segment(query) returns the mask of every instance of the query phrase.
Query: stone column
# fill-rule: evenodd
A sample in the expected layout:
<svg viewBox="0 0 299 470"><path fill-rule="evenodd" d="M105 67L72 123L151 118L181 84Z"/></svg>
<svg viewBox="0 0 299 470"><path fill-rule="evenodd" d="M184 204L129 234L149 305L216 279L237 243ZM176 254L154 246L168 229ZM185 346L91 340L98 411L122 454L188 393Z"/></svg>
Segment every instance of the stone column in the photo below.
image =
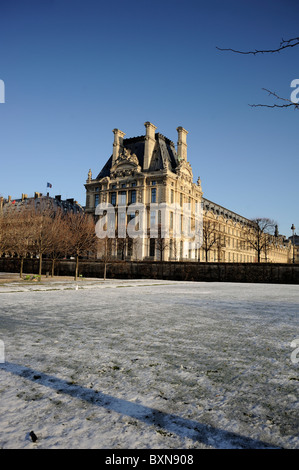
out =
<svg viewBox="0 0 299 470"><path fill-rule="evenodd" d="M155 145L155 130L158 128L149 122L145 122L146 132L145 141L144 156L144 160L143 169L146 170L150 167L151 160L153 152Z"/></svg>
<svg viewBox="0 0 299 470"><path fill-rule="evenodd" d="M114 136L113 151L112 165L114 164L120 153L123 148L123 138L125 135L126 134L118 129L113 129Z"/></svg>
<svg viewBox="0 0 299 470"><path fill-rule="evenodd" d="M178 136L177 149L177 153L179 160L183 160L187 161L187 146L186 139L188 132L181 126L177 128Z"/></svg>

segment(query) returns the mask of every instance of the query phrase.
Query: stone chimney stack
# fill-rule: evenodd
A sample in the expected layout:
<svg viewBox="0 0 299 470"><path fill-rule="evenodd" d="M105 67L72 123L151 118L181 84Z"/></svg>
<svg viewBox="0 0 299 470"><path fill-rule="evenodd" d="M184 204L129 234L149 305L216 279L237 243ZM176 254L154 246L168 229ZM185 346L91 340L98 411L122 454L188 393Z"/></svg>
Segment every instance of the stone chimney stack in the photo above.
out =
<svg viewBox="0 0 299 470"><path fill-rule="evenodd" d="M178 135L177 150L178 159L181 160L187 161L187 144L186 139L188 132L181 126L177 128Z"/></svg>
<svg viewBox="0 0 299 470"><path fill-rule="evenodd" d="M123 138L125 135L126 134L118 129L113 129L114 137L113 150L112 165L114 164L120 153L123 148Z"/></svg>
<svg viewBox="0 0 299 470"><path fill-rule="evenodd" d="M150 167L151 160L153 152L155 145L155 130L158 128L149 122L145 122L146 132L145 140L144 155L144 160L143 169L146 170Z"/></svg>

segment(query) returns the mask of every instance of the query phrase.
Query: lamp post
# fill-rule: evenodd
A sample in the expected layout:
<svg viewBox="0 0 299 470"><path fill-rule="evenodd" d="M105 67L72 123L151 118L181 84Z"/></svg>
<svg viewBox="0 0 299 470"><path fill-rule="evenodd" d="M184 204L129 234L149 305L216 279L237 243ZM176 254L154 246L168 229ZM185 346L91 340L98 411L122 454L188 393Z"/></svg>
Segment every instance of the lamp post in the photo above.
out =
<svg viewBox="0 0 299 470"><path fill-rule="evenodd" d="M294 232L295 234L295 228L294 224L292 224L291 229L293 233L293 265L295 262L295 237Z"/></svg>

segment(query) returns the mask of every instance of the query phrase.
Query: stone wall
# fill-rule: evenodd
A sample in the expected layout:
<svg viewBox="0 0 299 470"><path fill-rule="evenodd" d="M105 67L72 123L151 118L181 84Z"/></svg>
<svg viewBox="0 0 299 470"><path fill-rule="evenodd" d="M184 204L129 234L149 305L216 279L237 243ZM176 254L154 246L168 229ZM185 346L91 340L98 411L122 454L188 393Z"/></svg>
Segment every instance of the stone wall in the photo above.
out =
<svg viewBox="0 0 299 470"><path fill-rule="evenodd" d="M225 263L169 262L155 262L149 261L131 262L116 261L107 264L107 278L130 279L158 279L192 281L219 282L275 283L282 284L299 284L299 265L266 263ZM91 261L81 260L79 264L79 273L84 277L92 277L103 278L104 268L104 263L100 261ZM71 260L62 260L55 263L55 275L66 276L73 276L75 271L75 261ZM15 273L19 271L19 260L15 258L0 258L0 272L13 272ZM23 273L38 274L38 259L26 259L24 262ZM43 265L42 274L51 273L51 261L47 260L43 260Z"/></svg>

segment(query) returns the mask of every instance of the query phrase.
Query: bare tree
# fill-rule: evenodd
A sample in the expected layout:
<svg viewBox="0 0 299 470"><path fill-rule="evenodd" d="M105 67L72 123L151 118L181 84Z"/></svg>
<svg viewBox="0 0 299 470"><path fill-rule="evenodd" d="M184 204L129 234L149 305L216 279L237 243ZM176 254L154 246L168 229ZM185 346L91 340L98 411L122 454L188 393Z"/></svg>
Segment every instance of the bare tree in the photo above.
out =
<svg viewBox="0 0 299 470"><path fill-rule="evenodd" d="M202 229L202 248L205 254L205 260L207 263L208 259L208 254L211 250L214 247L219 249L219 244L221 244L221 240L219 240L219 235L217 229L217 223L214 221L206 219L204 219Z"/></svg>
<svg viewBox="0 0 299 470"><path fill-rule="evenodd" d="M299 45L299 36L291 39L286 40L282 39L278 47L272 49L256 50L258 49L247 51L242 51L230 48L225 48L215 47L221 51L229 51L240 54L247 55L268 54L272 54L279 53L286 49L295 47ZM279 101L279 103L275 103L271 105L265 104L251 104L248 106L255 107L281 108L288 108L290 107L294 109L299 109L299 103L285 98L280 97L277 93L269 90L265 88L261 88L265 91L268 92L269 96L273 97Z"/></svg>
<svg viewBox="0 0 299 470"><path fill-rule="evenodd" d="M268 253L274 234L277 223L273 220L268 218L255 218L251 220L252 224L249 225L244 231L246 240L249 246L255 250L257 255L257 260L260 264L262 256L262 253L264 253L266 262L268 259Z"/></svg>
<svg viewBox="0 0 299 470"><path fill-rule="evenodd" d="M7 237L6 250L8 252L12 255L17 255L20 261L20 276L22 279L23 271L23 266L24 260L33 249L34 237L34 224L35 212L32 207L27 207L20 210L9 210L6 215L6 225L5 236Z"/></svg>
<svg viewBox="0 0 299 470"><path fill-rule="evenodd" d="M50 229L49 238L50 243L47 252L52 262L51 271L51 276L54 277L55 261L59 258L65 255L68 249L70 234L68 225L65 219L64 215L61 210L57 210L53 218L51 226L48 228Z"/></svg>
<svg viewBox="0 0 299 470"><path fill-rule="evenodd" d="M95 252L97 239L95 231L95 224L93 219L90 215L82 213L70 213L66 215L66 220L68 227L70 236L69 237L69 252L74 255L76 260L75 275L75 281L78 277L79 261L79 257L85 255L89 255L90 252Z"/></svg>
<svg viewBox="0 0 299 470"><path fill-rule="evenodd" d="M0 256L2 256L4 254L7 249L8 236L7 235L7 218L5 214L4 215L2 211L0 213Z"/></svg>
<svg viewBox="0 0 299 470"><path fill-rule="evenodd" d="M159 260L162 262L164 258L164 253L169 247L169 239L164 237L163 234L163 229L161 224L158 224L157 230L158 228L157 237L155 240L155 246L157 250L159 253Z"/></svg>
<svg viewBox="0 0 299 470"><path fill-rule="evenodd" d="M106 280L107 274L107 267L108 263L112 260L113 246L115 243L115 239L110 238L107 236L105 237L97 240L97 254L98 258L102 260L104 263L104 268L103 279Z"/></svg>
<svg viewBox="0 0 299 470"><path fill-rule="evenodd" d="M52 229L54 216L54 212L53 209L47 208L43 208L39 209L35 209L35 212L32 212L32 218L33 240L33 248L35 253L39 258L39 277L42 273L42 262L44 254L48 253L51 249L52 244L53 240L53 233Z"/></svg>

